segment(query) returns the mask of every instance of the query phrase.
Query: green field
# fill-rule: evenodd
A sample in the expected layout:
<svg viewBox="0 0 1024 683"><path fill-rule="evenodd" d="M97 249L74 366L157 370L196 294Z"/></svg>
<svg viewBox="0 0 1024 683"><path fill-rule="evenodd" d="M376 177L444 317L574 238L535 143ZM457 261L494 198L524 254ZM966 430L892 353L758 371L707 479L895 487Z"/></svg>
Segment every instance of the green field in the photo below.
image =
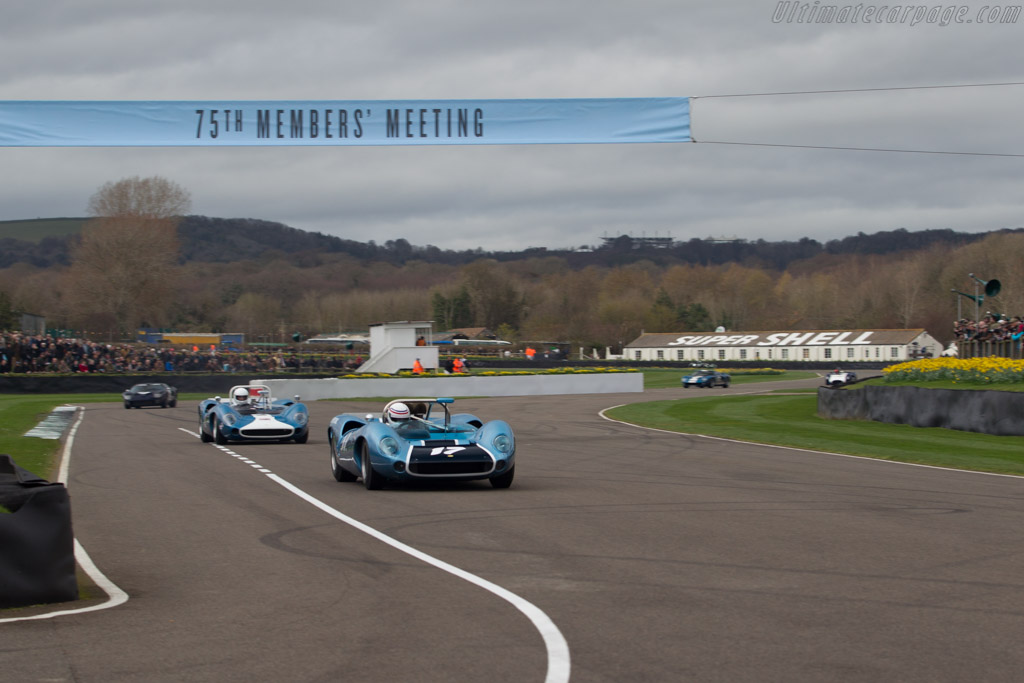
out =
<svg viewBox="0 0 1024 683"><path fill-rule="evenodd" d="M56 480L57 454L61 446L61 441L23 436L50 414L54 407L63 405L122 401L120 395L115 393L98 394L31 395L13 394L0 394L0 453L10 454L18 465L50 481ZM182 400L206 398L205 396L183 394L178 398Z"/></svg>
<svg viewBox="0 0 1024 683"><path fill-rule="evenodd" d="M869 421L829 420L817 417L817 395L800 393L796 395L780 394L704 397L630 404L607 411L609 417L631 423L671 431L914 463L1000 473L1024 475L1024 437L1003 437L937 428L920 428Z"/></svg>
<svg viewBox="0 0 1024 683"><path fill-rule="evenodd" d="M32 242L38 242L44 238L57 236L58 237L79 233L87 218L49 218L45 219L33 219L0 221L0 239L9 238Z"/></svg>
<svg viewBox="0 0 1024 683"><path fill-rule="evenodd" d="M57 406L79 398L70 396L60 397L50 396L0 395L0 453L11 455L17 464L40 476L51 480L55 479L56 473L52 471L54 456L60 446L58 441L23 436L25 432L33 428Z"/></svg>

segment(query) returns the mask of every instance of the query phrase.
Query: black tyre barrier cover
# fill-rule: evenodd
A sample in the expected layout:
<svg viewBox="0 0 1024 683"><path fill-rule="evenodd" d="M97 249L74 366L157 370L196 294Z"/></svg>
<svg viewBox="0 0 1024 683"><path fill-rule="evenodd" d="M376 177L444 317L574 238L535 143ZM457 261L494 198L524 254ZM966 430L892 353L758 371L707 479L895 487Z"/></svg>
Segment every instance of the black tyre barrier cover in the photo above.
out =
<svg viewBox="0 0 1024 683"><path fill-rule="evenodd" d="M921 427L938 427L1003 436L1024 436L1024 393L1000 391L929 389L918 387L866 386L855 390L826 388L818 388L818 416L827 419L845 419L868 420Z"/></svg>
<svg viewBox="0 0 1024 683"><path fill-rule="evenodd" d="M9 455L0 454L0 503L10 514L0 512L0 608L76 600L78 596L70 503L64 484L49 482L16 465Z"/></svg>

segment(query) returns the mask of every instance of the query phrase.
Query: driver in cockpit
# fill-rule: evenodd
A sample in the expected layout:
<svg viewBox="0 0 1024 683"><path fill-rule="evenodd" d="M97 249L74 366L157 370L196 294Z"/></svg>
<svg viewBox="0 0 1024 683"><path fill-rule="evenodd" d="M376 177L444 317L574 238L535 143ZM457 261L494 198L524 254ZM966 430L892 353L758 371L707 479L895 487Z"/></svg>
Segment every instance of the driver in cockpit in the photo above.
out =
<svg viewBox="0 0 1024 683"><path fill-rule="evenodd" d="M405 403L399 402L389 405L387 411L387 422L392 426L396 428L410 424L411 420L411 412L409 408Z"/></svg>

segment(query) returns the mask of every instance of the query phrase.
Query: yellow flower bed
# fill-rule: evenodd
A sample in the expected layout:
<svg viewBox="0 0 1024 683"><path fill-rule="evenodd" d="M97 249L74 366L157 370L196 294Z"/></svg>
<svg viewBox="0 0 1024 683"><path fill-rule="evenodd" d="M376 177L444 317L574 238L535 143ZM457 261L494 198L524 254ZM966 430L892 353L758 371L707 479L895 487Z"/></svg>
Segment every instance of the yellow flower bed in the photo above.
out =
<svg viewBox="0 0 1024 683"><path fill-rule="evenodd" d="M944 357L917 360L887 367L882 371L886 381L928 381L951 380L955 382L990 383L1007 383L1024 382L1024 361L998 357L974 358L961 359Z"/></svg>

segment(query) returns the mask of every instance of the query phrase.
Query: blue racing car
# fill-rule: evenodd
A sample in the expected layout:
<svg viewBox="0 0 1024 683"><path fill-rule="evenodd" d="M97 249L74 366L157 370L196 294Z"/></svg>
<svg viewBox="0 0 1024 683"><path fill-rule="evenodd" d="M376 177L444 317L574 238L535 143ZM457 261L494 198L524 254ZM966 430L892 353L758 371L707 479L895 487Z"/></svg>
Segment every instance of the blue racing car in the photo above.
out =
<svg viewBox="0 0 1024 683"><path fill-rule="evenodd" d="M381 488L389 481L461 480L489 480L493 488L508 488L513 480L515 469L515 437L507 422L497 420L486 422L468 413L451 414L449 407L455 400L451 398L415 398L394 400L387 404L379 417L372 415L341 414L332 419L328 428L332 474L338 482L352 482L362 477L365 488L372 490Z"/></svg>
<svg viewBox="0 0 1024 683"><path fill-rule="evenodd" d="M307 407L298 398L273 400L268 386L256 384L235 386L227 399L216 397L202 401L198 408L200 437L202 441L223 444L233 441L285 441L292 440L298 443L306 443L309 435L308 427L309 419Z"/></svg>
<svg viewBox="0 0 1024 683"><path fill-rule="evenodd" d="M683 388L697 387L698 388L712 388L716 386L729 387L731 380L730 375L718 371L714 369L707 368L697 370L690 374L683 377L681 381Z"/></svg>

